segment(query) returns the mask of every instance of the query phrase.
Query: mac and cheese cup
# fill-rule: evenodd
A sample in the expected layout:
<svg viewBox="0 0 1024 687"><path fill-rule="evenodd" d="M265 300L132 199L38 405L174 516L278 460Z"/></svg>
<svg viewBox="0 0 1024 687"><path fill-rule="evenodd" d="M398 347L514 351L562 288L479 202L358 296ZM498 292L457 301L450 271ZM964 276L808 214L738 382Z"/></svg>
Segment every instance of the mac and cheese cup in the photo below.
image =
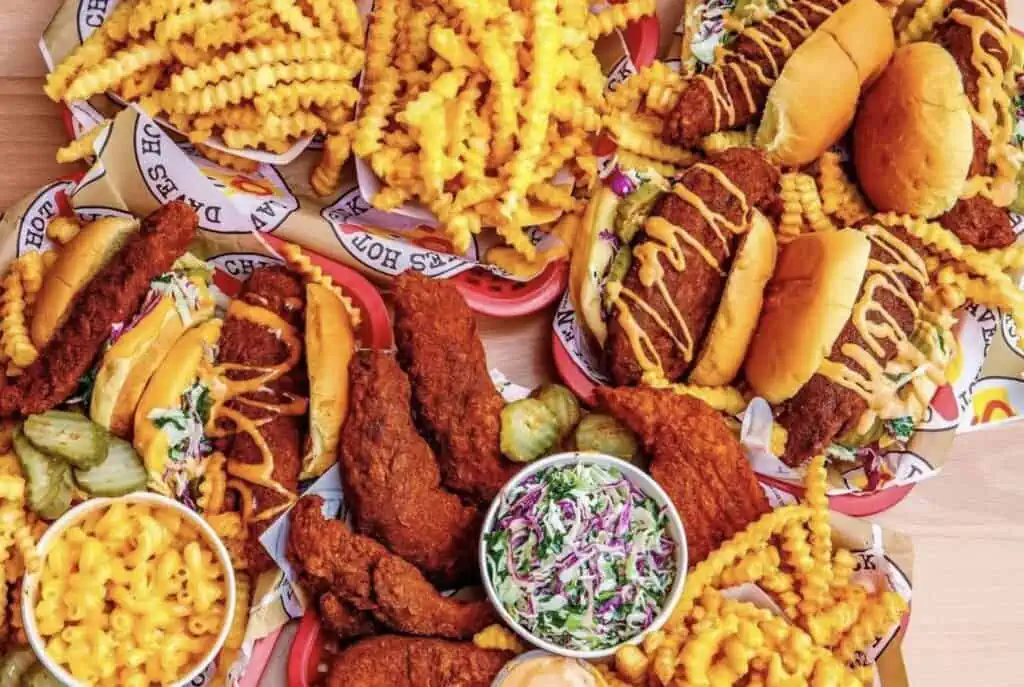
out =
<svg viewBox="0 0 1024 687"><path fill-rule="evenodd" d="M69 511L48 529L36 547L42 562L39 572L25 576L22 601L24 628L31 647L47 670L67 687L86 687L96 680L82 678L82 665L100 670L114 660L116 683L145 685L156 682L183 687L202 674L221 650L229 631L236 604L235 580L228 551L202 517L175 501L153 493L137 493L120 498L92 498ZM167 674L147 679L145 656L167 658ZM147 506L151 517L117 518L118 509L133 510ZM163 588L160 601L137 591ZM148 647L137 637L156 628ZM38 614L39 602L61 612ZM122 555L106 556L109 545L122 549ZM189 541L181 536L182 527L196 535ZM79 677L74 676L71 660L79 663ZM110 643L96 639L101 627ZM113 588L106 583L103 579L114 580ZM137 646L135 653L124 645ZM168 629L164 622L178 625Z"/></svg>

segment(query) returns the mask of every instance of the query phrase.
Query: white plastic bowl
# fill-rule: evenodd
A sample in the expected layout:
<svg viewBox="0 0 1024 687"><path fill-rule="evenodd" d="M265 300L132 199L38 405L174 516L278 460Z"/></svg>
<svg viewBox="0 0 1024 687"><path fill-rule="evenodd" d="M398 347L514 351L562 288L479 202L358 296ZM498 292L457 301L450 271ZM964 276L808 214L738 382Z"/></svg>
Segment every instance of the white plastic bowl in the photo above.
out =
<svg viewBox="0 0 1024 687"><path fill-rule="evenodd" d="M140 492L121 497L90 499L71 509L49 527L37 545L37 552L43 562L52 543L73 525L94 511L108 507L116 503L133 504L140 503L175 511L202 533L224 571L227 591L224 625L208 651L190 672L168 687L185 687L201 674L217 656L226 640L235 610L236 600L236 584L229 553L214 531L201 516L176 501L154 493ZM45 649L45 642L38 632L35 614L35 610L40 574L25 575L22 593L22 613L25 633L32 649L45 668L59 681L67 687L89 687L70 675L62 666L49 657Z"/></svg>
<svg viewBox="0 0 1024 687"><path fill-rule="evenodd" d="M567 452L553 455L531 464L520 472L503 487L492 503L486 515L479 542L478 553L481 576L489 599L504 622L526 641L551 653L571 658L593 660L611 657L624 644L637 644L649 633L660 629L669 618L683 591L688 563L687 549L684 526L678 512L668 496L651 476L631 463L604 454L584 452ZM531 476L548 468L582 463L617 468L626 479L665 508L668 518L668 533L676 541L676 562L677 574L664 605L660 612L643 632L615 646L598 650L573 650L552 643L534 634L516 622L506 610L500 600L488 573L486 563L486 536L494 527L499 507L509 491Z"/></svg>

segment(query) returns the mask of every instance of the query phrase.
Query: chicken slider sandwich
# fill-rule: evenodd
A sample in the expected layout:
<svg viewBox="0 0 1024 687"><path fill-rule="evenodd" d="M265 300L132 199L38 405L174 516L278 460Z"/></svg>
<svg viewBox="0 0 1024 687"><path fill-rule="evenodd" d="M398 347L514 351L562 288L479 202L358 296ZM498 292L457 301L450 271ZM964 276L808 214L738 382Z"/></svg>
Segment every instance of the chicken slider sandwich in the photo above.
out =
<svg viewBox="0 0 1024 687"><path fill-rule="evenodd" d="M880 439L886 432L895 440L908 441L938 387L945 382L944 372L954 349L950 314L932 312L921 301L930 280L923 260L897 228L868 225L862 228L804 234L781 249L777 268L765 292L764 307L743 369L752 390L775 406L778 422L788 433L783 461L796 466L823 452L834 457L853 459L855 449Z"/></svg>

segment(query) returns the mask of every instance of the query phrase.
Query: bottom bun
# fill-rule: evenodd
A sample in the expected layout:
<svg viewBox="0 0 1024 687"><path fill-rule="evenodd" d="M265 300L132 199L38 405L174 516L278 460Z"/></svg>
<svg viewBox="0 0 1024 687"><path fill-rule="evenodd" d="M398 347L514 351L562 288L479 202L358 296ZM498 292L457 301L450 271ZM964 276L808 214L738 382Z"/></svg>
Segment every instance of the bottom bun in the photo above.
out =
<svg viewBox="0 0 1024 687"><path fill-rule="evenodd" d="M576 233L570 265L569 290L573 305L588 332L603 347L607 334L607 327L602 311L603 279L614 257L616 244L604 236L614 236L616 214L620 201L619 195L603 184L589 202L583 221Z"/></svg>
<svg viewBox="0 0 1024 687"><path fill-rule="evenodd" d="M773 272L777 255L777 245L772 225L762 214L754 210L750 229L743 237L729 274L719 306L689 379L693 383L704 386L718 386L728 384L737 376L756 328L762 305L764 288Z"/></svg>

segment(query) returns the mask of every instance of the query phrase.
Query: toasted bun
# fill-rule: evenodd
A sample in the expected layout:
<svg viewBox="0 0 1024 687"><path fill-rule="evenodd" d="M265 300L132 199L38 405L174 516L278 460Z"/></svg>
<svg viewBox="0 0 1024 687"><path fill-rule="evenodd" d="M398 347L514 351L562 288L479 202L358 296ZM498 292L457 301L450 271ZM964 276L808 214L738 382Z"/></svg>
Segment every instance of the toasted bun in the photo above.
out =
<svg viewBox="0 0 1024 687"><path fill-rule="evenodd" d="M318 284L307 284L306 289L305 340L310 399L309 407L310 435L309 447L303 459L300 480L319 477L335 462L342 426L346 417L349 400L348 366L355 349L355 335L350 318L337 295L327 288Z"/></svg>
<svg viewBox="0 0 1024 687"><path fill-rule="evenodd" d="M893 51L894 41L892 26L887 12L874 0L854 0L839 9L793 52L769 93L755 141L778 165L801 166L815 160L842 137L854 119L861 84L874 78L884 67Z"/></svg>
<svg viewBox="0 0 1024 687"><path fill-rule="evenodd" d="M760 315L765 285L773 273L777 254L777 246L772 224L755 209L750 229L743 237L726 282L722 298L689 378L695 384L706 386L718 386L730 383L740 370Z"/></svg>
<svg viewBox="0 0 1024 687"><path fill-rule="evenodd" d="M161 482L169 456L169 446L168 437L149 417L153 410L180 408L182 395L198 378L200 365L206 353L206 348L215 345L219 338L222 324L221 319L211 319L187 331L174 343L146 386L135 411L133 444L142 457L152 481Z"/></svg>
<svg viewBox="0 0 1024 687"><path fill-rule="evenodd" d="M897 50L889 66L864 98L854 126L853 155L859 181L870 202L880 210L907 213L932 219L947 211L954 205L964 186L973 155L972 124L959 70L952 56L936 43L920 42L906 45Z"/></svg>
<svg viewBox="0 0 1024 687"><path fill-rule="evenodd" d="M862 87L871 83L883 72L895 50L895 39L892 22L888 10L875 0L853 0L838 10L818 27L818 31L827 33L832 36L854 64L857 70L859 83Z"/></svg>
<svg viewBox="0 0 1024 687"><path fill-rule="evenodd" d="M610 188L602 185L590 200L581 225L576 233L570 266L569 291L575 310L589 333L602 347L607 336L607 327L602 314L602 280L614 256L614 244L600 238L602 232L614 233L615 218L620 199Z"/></svg>
<svg viewBox="0 0 1024 687"><path fill-rule="evenodd" d="M93 421L108 429L117 436L128 437L132 430L134 413L147 383L187 328L176 308L172 297L164 294L150 312L130 330L122 335L104 354L96 376L90 407L90 415ZM198 307L191 310L192 320L188 325L208 319L213 313L213 301L204 281L197 279L195 283L199 292Z"/></svg>
<svg viewBox="0 0 1024 687"><path fill-rule="evenodd" d="M854 229L805 234L782 248L774 275L766 288L763 308L744 368L747 380L754 391L773 404L790 399L812 377L829 354L841 331L851 316L867 267L870 244L866 236Z"/></svg>
<svg viewBox="0 0 1024 687"><path fill-rule="evenodd" d="M119 250L139 225L135 219L123 217L102 217L87 225L59 251L57 260L47 273L36 299L30 330L31 341L38 348L44 346L66 319L71 304L75 296Z"/></svg>

